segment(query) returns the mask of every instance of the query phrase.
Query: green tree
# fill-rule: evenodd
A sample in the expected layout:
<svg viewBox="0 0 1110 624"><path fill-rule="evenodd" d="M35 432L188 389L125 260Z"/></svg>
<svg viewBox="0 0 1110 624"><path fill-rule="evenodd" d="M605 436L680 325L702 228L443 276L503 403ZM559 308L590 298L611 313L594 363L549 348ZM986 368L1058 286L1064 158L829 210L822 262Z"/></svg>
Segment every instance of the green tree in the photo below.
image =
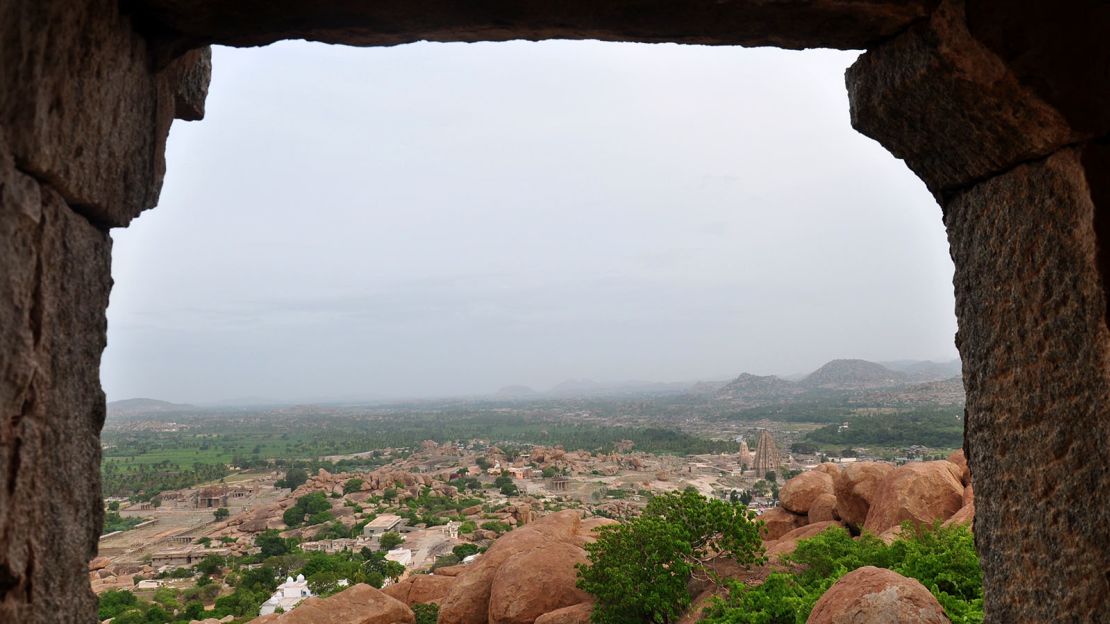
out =
<svg viewBox="0 0 1110 624"><path fill-rule="evenodd" d="M416 619L414 624L436 624L438 619L439 607L436 603L414 603L411 607Z"/></svg>
<svg viewBox="0 0 1110 624"><path fill-rule="evenodd" d="M285 478L276 482L274 486L287 488L294 490L298 487L306 482L308 478L307 472L301 467L294 466L288 469L286 473Z"/></svg>
<svg viewBox="0 0 1110 624"><path fill-rule="evenodd" d="M386 488L383 492L382 497L384 501L390 502L394 501L397 496L397 490L394 488Z"/></svg>
<svg viewBox="0 0 1110 624"><path fill-rule="evenodd" d="M384 533L383 533L379 539L379 549L387 551L393 549L405 542L405 538L399 533L394 531L389 531Z"/></svg>
<svg viewBox="0 0 1110 624"><path fill-rule="evenodd" d="M202 561L194 566L195 570L206 575L214 575L219 573L227 563L223 556L215 555L207 555Z"/></svg>
<svg viewBox="0 0 1110 624"><path fill-rule="evenodd" d="M138 605L138 599L133 593L127 590L107 590L99 595L98 618L102 620L115 617L125 611Z"/></svg>
<svg viewBox="0 0 1110 624"><path fill-rule="evenodd" d="M272 529L261 532L255 537L255 545L260 548L262 557L267 557L278 556L286 554L291 551L291 545L287 539L280 537L277 530Z"/></svg>
<svg viewBox="0 0 1110 624"><path fill-rule="evenodd" d="M715 580L708 564L715 558L728 557L745 566L763 561L759 528L754 512L741 505L704 497L691 487L684 491L664 494L652 499L639 517L622 524L599 528L596 542L586 545L589 564L578 566L578 586L598 598L591 619L598 624L666 624L679 618L691 601L687 586L692 577Z"/></svg>
<svg viewBox="0 0 1110 624"><path fill-rule="evenodd" d="M212 512L216 521L221 521L226 519L230 516L230 512L227 508L221 507Z"/></svg>
<svg viewBox="0 0 1110 624"><path fill-rule="evenodd" d="M351 478L344 483L343 488L344 493L348 494L360 491L365 480L358 478Z"/></svg>
<svg viewBox="0 0 1110 624"><path fill-rule="evenodd" d="M500 493L505 496L514 496L519 494L519 490L517 486L513 483L508 483L500 486Z"/></svg>

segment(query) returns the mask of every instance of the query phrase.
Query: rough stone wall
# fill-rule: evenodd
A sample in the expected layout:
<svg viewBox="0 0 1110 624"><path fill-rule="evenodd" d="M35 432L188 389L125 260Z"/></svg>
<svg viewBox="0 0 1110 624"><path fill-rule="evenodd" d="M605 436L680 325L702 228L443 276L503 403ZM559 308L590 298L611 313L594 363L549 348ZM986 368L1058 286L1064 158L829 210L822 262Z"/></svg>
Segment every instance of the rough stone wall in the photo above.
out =
<svg viewBox="0 0 1110 624"><path fill-rule="evenodd" d="M126 225L138 212L155 205L164 169L164 142L173 117L200 118L208 82L210 53L205 49L191 51L157 71L145 42L113 1L0 0L0 238L0 474L0 623L96 622L96 603L88 584L87 563L95 552L102 521L99 475L100 439L106 406L99 379L100 356L106 342L106 310L111 283L109 226Z"/></svg>
<svg viewBox="0 0 1110 624"><path fill-rule="evenodd" d="M966 363L964 377L968 396L966 442L976 490L976 540L985 569L990 571L984 599L992 622L1104 621L1110 589L1106 570L1110 547L1110 335L1105 320L1106 298L1099 266L1095 205L1079 148L1067 148L1043 160L1022 165L955 195L946 205L946 220L956 272L956 305L960 323L957 344Z"/></svg>
<svg viewBox="0 0 1110 624"><path fill-rule="evenodd" d="M987 620L994 623L1099 620L1110 598L1105 562L1110 560L1107 393L1110 382L1107 285L1110 281L1110 149L1105 145L1110 128L1110 4L1085 1L985 0L692 0L571 0L395 1L197 0L0 0L0 307L0 622L92 622L96 618L84 571L101 525L98 436L105 412L98 377L110 276L108 227L123 226L157 201L164 169L164 143L173 118L200 119L210 71L209 43L256 46L288 37L362 45L389 45L423 39L456 41L557 38L869 49L847 74L853 125L907 162L942 203L956 269L958 336L968 394L967 451L977 493L976 534L984 564Z"/></svg>
<svg viewBox="0 0 1110 624"><path fill-rule="evenodd" d="M1032 4L943 0L930 17L864 54L847 75L854 127L878 140L923 179L942 205L956 272L954 282L967 403L965 447L976 490L976 539L984 570L985 609L988 622L1102 621L1110 601L1110 523L1110 365L1107 305L1110 159L1101 144L1110 125L1106 111L1089 103L1105 100L1110 83L1110 52L1103 35L1110 26L1110 6L1099 11L1073 3ZM1102 81L1082 83L1095 73ZM1090 53L1081 60L1073 50Z"/></svg>

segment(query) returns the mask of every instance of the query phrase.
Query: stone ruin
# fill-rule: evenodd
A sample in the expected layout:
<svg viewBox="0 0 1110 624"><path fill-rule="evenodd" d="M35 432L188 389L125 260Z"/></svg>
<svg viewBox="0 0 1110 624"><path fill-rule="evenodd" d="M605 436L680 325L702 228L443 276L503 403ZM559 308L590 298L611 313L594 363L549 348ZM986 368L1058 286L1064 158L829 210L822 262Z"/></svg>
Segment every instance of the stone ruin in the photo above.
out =
<svg viewBox="0 0 1110 624"><path fill-rule="evenodd" d="M111 280L109 228L127 226L139 213L156 205L165 169L164 147L172 120L201 120L211 71L209 45L258 46L289 38L368 46L413 42L572 39L865 50L846 75L852 126L889 149L918 175L940 205L953 259L958 334L967 394L965 447L977 491L976 540L982 558L987 623L1098 620L1110 601L1110 335L1108 316L1110 209L1110 7L1104 3L982 0L666 0L445 2L436 0L362 2L273 0L1 0L0 7L0 296L0 343L4 353L0 399L0 622L94 622L97 607L86 576L102 521L98 468L105 403L98 378Z"/></svg>
<svg viewBox="0 0 1110 624"><path fill-rule="evenodd" d="M755 472L761 478L769 472L776 471L779 465L779 455L774 441L769 431L763 428L760 432L755 453L752 460L752 468Z"/></svg>

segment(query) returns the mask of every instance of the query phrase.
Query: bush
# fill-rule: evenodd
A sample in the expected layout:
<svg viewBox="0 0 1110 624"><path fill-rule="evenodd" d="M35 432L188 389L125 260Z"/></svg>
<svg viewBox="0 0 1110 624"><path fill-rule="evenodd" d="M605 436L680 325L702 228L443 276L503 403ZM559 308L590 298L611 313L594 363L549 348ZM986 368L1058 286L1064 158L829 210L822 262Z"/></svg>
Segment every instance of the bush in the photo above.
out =
<svg viewBox="0 0 1110 624"><path fill-rule="evenodd" d="M364 480L359 478L351 478L344 483L343 488L343 493L348 494L353 493L361 490L362 485L364 484Z"/></svg>
<svg viewBox="0 0 1110 624"><path fill-rule="evenodd" d="M963 526L919 528L907 523L903 527L902 537L888 546L869 533L854 540L845 529L832 528L815 537L799 542L797 550L785 560L799 566L795 573L773 573L762 585L751 587L738 583L731 584L727 598L716 600L705 613L705 624L761 624L770 622L805 623L817 600L834 582L847 573L864 566L883 567L919 581L934 594L953 624L979 624L983 621L982 598L982 578L971 532Z"/></svg>
<svg viewBox="0 0 1110 624"><path fill-rule="evenodd" d="M590 564L578 566L578 587L598 598L591 619L598 624L639 624L643 622L665 623L677 619L691 602L686 586L695 572L701 577L709 576L708 561L718 556L730 557L743 565L763 562L759 531L761 524L755 520L754 512L741 505L704 497L690 488L680 493L669 493L652 498L639 517L622 524L600 527L596 542L585 545Z"/></svg>
<svg viewBox="0 0 1110 624"><path fill-rule="evenodd" d="M436 603L414 603L411 607L416 619L414 624L436 624L438 619L439 607Z"/></svg>

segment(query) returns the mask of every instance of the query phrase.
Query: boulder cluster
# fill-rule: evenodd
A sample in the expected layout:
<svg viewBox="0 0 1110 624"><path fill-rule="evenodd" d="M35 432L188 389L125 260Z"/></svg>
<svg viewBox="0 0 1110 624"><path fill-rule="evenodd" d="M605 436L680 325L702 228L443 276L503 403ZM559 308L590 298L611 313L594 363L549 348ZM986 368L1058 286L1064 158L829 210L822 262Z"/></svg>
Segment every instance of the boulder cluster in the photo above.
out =
<svg viewBox="0 0 1110 624"><path fill-rule="evenodd" d="M578 511L568 510L548 515L503 536L472 564L441 568L430 574L415 574L380 591L365 585L358 585L326 599L308 599L287 614L258 617L251 624L410 624L415 621L410 606L419 603L434 603L440 606L438 624L587 624L592 610L592 597L576 587L576 564L587 562L584 545L593 540L593 529L615 521L598 518L582 520Z"/></svg>
<svg viewBox="0 0 1110 624"><path fill-rule="evenodd" d="M956 451L945 460L909 463L899 466L882 462L826 463L790 479L780 490L781 505L763 514L765 537L772 551L780 541L794 541L813 534L811 525L843 526L856 533L867 531L890 541L897 535L902 523L908 521L918 525L929 525L935 522L971 525L974 517L974 497L968 468L962 451Z"/></svg>

